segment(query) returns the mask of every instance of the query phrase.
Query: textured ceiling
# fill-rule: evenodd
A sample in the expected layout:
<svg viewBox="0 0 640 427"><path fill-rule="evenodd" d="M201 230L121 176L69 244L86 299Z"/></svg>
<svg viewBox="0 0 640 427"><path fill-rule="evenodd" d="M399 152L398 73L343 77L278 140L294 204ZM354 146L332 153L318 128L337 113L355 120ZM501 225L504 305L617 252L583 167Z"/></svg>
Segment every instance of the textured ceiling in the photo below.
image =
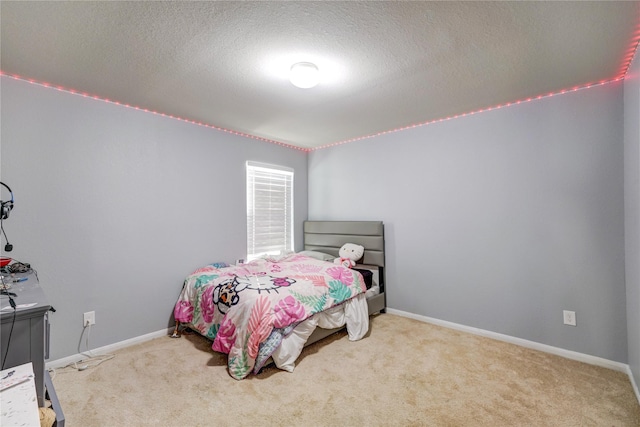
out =
<svg viewBox="0 0 640 427"><path fill-rule="evenodd" d="M554 92L622 77L640 38L640 2L296 2L80 2L19 2L1 1L1 73L52 84L212 126L304 148L319 147ZM290 85L285 74L292 63L302 61L315 62L324 74L321 83L313 89L300 89Z"/></svg>

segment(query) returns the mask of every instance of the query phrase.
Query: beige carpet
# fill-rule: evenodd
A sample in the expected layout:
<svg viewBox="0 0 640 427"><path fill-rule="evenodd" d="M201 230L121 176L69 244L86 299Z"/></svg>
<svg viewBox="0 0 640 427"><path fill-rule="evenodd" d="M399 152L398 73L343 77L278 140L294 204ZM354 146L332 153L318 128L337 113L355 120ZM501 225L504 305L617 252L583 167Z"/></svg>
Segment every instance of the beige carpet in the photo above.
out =
<svg viewBox="0 0 640 427"><path fill-rule="evenodd" d="M292 374L270 367L242 381L233 380L226 372L226 357L212 351L208 341L196 334L178 339L161 338L121 350L114 358L97 367L69 373L56 372L53 381L66 416L68 427L103 426L249 426L272 425L295 426L640 426L640 408L627 375L517 346L389 314L372 317L370 335L358 342L350 342L342 332L306 348Z"/></svg>

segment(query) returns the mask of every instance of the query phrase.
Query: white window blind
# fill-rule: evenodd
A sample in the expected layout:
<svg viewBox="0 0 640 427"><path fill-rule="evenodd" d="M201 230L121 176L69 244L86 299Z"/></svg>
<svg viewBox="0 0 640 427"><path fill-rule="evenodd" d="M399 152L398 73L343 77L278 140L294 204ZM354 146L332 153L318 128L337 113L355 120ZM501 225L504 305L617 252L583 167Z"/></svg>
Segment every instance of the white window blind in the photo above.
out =
<svg viewBox="0 0 640 427"><path fill-rule="evenodd" d="M251 260L265 254L277 254L283 251L293 250L293 170L254 162L247 162L247 259Z"/></svg>

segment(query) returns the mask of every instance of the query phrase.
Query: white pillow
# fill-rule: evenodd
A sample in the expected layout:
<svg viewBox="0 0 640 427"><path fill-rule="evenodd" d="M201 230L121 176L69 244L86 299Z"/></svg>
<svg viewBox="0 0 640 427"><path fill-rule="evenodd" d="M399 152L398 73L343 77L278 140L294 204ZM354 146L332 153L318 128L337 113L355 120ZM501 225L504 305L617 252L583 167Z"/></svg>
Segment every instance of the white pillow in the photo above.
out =
<svg viewBox="0 0 640 427"><path fill-rule="evenodd" d="M261 259L263 259L267 261L277 263L275 262L280 262L291 256L294 252L292 251L283 250L276 254L266 254L259 257Z"/></svg>
<svg viewBox="0 0 640 427"><path fill-rule="evenodd" d="M320 260L332 262L336 257L332 255L317 251L301 251L303 252L299 252L299 254L311 257Z"/></svg>

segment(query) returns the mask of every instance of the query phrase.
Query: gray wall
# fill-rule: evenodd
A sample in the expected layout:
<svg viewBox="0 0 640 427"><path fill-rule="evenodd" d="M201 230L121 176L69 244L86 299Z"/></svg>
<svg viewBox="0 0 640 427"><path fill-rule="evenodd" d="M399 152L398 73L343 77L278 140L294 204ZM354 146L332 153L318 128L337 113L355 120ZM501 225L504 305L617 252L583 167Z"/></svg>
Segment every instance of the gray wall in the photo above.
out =
<svg viewBox="0 0 640 427"><path fill-rule="evenodd" d="M635 58L625 80L624 87L624 121L625 161L624 165L625 175L625 234L627 313L628 337L628 362L632 371L636 385L640 388L640 55L636 53Z"/></svg>
<svg viewBox="0 0 640 427"><path fill-rule="evenodd" d="M627 359L639 384L640 338L638 315L640 306L639 241L638 60L624 88L624 128L622 84L612 84L313 152L308 156L309 219L368 219L385 221L387 231L389 304L393 308L514 336L626 363ZM245 252L244 189L244 161L251 160L281 164L295 168L296 231L307 216L307 157L305 153L1 77L1 179L15 189L16 207L5 227L15 248L9 255L32 263L38 270L44 288L58 312L52 315L52 360L77 353L83 311L96 310L97 324L90 335L93 349L167 327L181 283L186 273L208 262L235 259ZM578 327L562 325L562 309L577 311ZM625 296L623 205L626 210L627 287ZM623 194L623 128L625 144L626 187ZM296 248L301 247L301 234L296 234Z"/></svg>
<svg viewBox="0 0 640 427"><path fill-rule="evenodd" d="M623 115L623 84L615 83L337 146L312 152L309 157L309 217L313 220L383 220L386 228L388 303L391 308L517 337L625 363L627 359L627 341L624 263ZM578 327L563 326L562 309L576 311Z"/></svg>
<svg viewBox="0 0 640 427"><path fill-rule="evenodd" d="M16 207L4 225L15 250L8 255L31 263L38 271L42 286L57 311L52 317L52 360L77 353L82 327L83 312L95 310L96 324L91 333L91 347L95 348L163 329L170 325L173 306L185 276L198 267L214 261L232 261L245 255L246 246L245 161L250 160L284 165L295 169L294 194L296 231L301 230L307 215L307 156L304 152L219 131L2 77L1 84L1 179L14 189ZM302 247L302 232L296 234L296 248Z"/></svg>

